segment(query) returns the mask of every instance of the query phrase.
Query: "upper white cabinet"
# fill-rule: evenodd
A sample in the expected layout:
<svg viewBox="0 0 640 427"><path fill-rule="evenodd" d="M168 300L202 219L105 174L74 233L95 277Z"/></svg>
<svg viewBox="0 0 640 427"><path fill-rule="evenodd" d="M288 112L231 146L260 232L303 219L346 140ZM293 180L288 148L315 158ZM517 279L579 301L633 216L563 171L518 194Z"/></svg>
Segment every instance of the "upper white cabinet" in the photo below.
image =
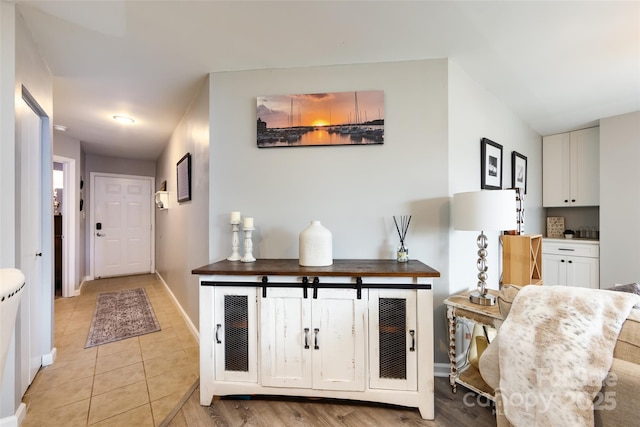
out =
<svg viewBox="0 0 640 427"><path fill-rule="evenodd" d="M571 132L548 136L543 138L543 207L582 206L599 206L599 128L595 127Z"/></svg>

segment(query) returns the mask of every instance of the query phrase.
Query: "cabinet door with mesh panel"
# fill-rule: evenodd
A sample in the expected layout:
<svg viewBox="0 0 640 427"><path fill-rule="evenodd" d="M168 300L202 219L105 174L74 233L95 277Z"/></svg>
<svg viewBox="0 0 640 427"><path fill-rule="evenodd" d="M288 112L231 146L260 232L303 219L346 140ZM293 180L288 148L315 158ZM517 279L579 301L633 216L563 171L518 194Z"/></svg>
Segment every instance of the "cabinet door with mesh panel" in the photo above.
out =
<svg viewBox="0 0 640 427"><path fill-rule="evenodd" d="M417 340L416 319L416 294L415 290L369 289L369 310L370 382L369 387L373 389L404 390L417 390L417 355L420 344ZM433 351L425 346L421 351Z"/></svg>
<svg viewBox="0 0 640 427"><path fill-rule="evenodd" d="M216 287L215 292L214 325L214 343L215 375L216 380L257 382L257 314L256 287Z"/></svg>

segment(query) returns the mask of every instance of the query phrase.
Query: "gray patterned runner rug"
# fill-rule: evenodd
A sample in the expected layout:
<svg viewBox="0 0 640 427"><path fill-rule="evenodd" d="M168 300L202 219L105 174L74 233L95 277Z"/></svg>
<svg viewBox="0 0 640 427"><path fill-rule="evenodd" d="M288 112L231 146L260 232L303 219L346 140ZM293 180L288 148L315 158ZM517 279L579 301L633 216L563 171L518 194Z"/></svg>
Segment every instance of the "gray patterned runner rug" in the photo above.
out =
<svg viewBox="0 0 640 427"><path fill-rule="evenodd" d="M96 346L150 333L161 330L160 326L144 288L138 288L115 292L102 293L97 295L96 306L85 348Z"/></svg>

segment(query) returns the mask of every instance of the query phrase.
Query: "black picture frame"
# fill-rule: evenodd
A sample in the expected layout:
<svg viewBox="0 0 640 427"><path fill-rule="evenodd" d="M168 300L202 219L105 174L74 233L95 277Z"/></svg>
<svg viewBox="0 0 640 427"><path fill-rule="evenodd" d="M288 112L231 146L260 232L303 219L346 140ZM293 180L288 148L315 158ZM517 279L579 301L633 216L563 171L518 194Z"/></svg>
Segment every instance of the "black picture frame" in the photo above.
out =
<svg viewBox="0 0 640 427"><path fill-rule="evenodd" d="M513 150L511 157L512 169L511 167L512 179L512 188L521 188L525 195L527 192L527 177L528 173L527 164L527 157Z"/></svg>
<svg viewBox="0 0 640 427"><path fill-rule="evenodd" d="M502 160L503 146L487 138L481 138L481 189L499 190L502 189L502 172L503 158Z"/></svg>
<svg viewBox="0 0 640 427"><path fill-rule="evenodd" d="M177 199L178 203L189 201L191 200L191 156L189 152L178 161L177 166Z"/></svg>

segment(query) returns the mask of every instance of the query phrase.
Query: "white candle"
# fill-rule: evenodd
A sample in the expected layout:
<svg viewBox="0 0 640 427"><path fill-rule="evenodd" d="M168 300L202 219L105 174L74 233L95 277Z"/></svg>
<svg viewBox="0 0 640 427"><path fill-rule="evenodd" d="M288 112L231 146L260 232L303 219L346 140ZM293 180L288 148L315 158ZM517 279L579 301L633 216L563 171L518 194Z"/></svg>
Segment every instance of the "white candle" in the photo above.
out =
<svg viewBox="0 0 640 427"><path fill-rule="evenodd" d="M253 228L254 226L254 219L252 218L244 218L244 223L243 221L244 228Z"/></svg>
<svg viewBox="0 0 640 427"><path fill-rule="evenodd" d="M230 217L230 222L233 223L239 223L241 218L241 212L237 211L232 211Z"/></svg>

